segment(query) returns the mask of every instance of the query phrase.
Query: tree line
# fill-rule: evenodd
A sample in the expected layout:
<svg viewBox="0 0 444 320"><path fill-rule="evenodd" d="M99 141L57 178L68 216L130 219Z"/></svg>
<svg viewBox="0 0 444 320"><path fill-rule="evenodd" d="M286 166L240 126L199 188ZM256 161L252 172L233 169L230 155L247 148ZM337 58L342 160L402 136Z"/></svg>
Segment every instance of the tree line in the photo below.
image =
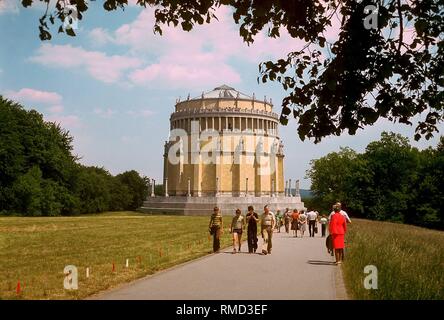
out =
<svg viewBox="0 0 444 320"><path fill-rule="evenodd" d="M44 121L42 115L34 110L25 110L23 106L0 96L0 215L51 216L84 214L89 213L96 213L111 210L134 210L141 206L143 201L147 195L147 178L141 176L134 170L125 172L114 176L104 168L85 166L79 163L79 158L73 154L73 137L58 124Z"/></svg>
<svg viewBox="0 0 444 320"><path fill-rule="evenodd" d="M374 141L367 145L365 152L359 153L349 148L342 148L337 152L333 152L319 159L312 160L306 177L311 179L314 197L305 204L316 206L327 210L331 209L331 204L337 201L341 201L348 211L356 216L377 220L386 220L418 225L431 228L444 229L444 137L441 135L440 141L435 148L430 147L424 150L420 150L410 145L407 138L395 133L383 132L379 141Z"/></svg>

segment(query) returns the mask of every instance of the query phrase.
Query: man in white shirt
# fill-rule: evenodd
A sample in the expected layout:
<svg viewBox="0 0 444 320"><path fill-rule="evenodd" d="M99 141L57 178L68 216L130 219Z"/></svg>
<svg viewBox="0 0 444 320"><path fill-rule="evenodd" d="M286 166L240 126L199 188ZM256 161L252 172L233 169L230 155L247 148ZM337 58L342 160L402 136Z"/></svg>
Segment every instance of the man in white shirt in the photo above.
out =
<svg viewBox="0 0 444 320"><path fill-rule="evenodd" d="M340 213L342 215L346 218L347 223L351 223L351 220L348 215L344 210L340 210ZM341 209L341 203L337 202L333 207L333 208L338 207L340 208L338 209ZM328 220L330 221L331 220L331 216L336 212L332 211L329 216Z"/></svg>
<svg viewBox="0 0 444 320"><path fill-rule="evenodd" d="M266 255L267 254L271 254L272 246L272 237L274 228L276 224L276 221L274 213L270 211L269 206L270 205L266 205L264 208L264 212L262 216L261 217L261 230L263 241L262 250L262 254Z"/></svg>
<svg viewBox="0 0 444 320"><path fill-rule="evenodd" d="M310 237L314 237L315 233L315 228L317 220L317 215L315 211L312 210L307 213L308 224L309 228L309 233Z"/></svg>

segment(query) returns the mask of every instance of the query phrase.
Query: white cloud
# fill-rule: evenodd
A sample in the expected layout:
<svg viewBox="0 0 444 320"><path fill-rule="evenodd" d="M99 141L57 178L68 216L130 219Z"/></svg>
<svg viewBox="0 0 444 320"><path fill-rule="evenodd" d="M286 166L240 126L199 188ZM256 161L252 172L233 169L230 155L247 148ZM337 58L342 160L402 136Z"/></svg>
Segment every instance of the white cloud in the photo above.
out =
<svg viewBox="0 0 444 320"><path fill-rule="evenodd" d="M31 104L30 107L34 108L44 106L47 112L43 112L45 121L54 122L60 124L64 128L70 129L81 127L81 121L79 117L75 115L69 115L63 114L65 109L62 103L64 98L59 94L55 92L44 91L30 88L22 88L21 90L15 91L10 90L6 92L5 96L10 99L21 103L25 105Z"/></svg>
<svg viewBox="0 0 444 320"><path fill-rule="evenodd" d="M50 115L46 117L45 118L46 121L54 122L58 124L62 127L68 129L78 128L81 127L81 122L79 117L75 115Z"/></svg>
<svg viewBox="0 0 444 320"><path fill-rule="evenodd" d="M102 46L110 42L113 42L114 40L107 30L102 28L95 28L88 33L88 37L91 43L95 46Z"/></svg>
<svg viewBox="0 0 444 320"><path fill-rule="evenodd" d="M152 116L156 113L150 109L142 109L140 110L130 110L126 112L129 115L133 117L140 117L147 118Z"/></svg>
<svg viewBox="0 0 444 320"><path fill-rule="evenodd" d="M140 59L131 57L116 55L109 56L102 52L96 51L88 51L80 47L76 47L69 45L61 45L43 44L37 51L36 55L31 57L30 61L38 63L47 66L69 69L84 69L93 77L106 83L114 83L122 79L125 71L138 67L143 63Z"/></svg>
<svg viewBox="0 0 444 320"><path fill-rule="evenodd" d="M155 21L153 9L149 8L142 11L134 21L123 25L113 32L100 28L93 29L88 36L100 45L109 44L128 47L131 54L144 58L149 63L130 71L128 76L131 82L140 86L149 86L177 88L200 89L210 87L221 83L236 84L241 82L241 75L231 64L231 59L239 59L256 64L265 59L273 59L284 56L290 51L298 49L303 43L291 38L284 29L280 38L272 39L261 33L256 36L254 44L248 46L240 39L238 28L234 23L229 9L225 8L218 9L217 14L219 21L213 21L210 25L197 26L190 32L184 32L181 27L163 26L163 35L154 35L152 29Z"/></svg>
<svg viewBox="0 0 444 320"><path fill-rule="evenodd" d="M95 114L100 116L104 118L110 118L114 116L117 112L114 110L109 108L103 109L99 108L95 108L94 111Z"/></svg>
<svg viewBox="0 0 444 320"><path fill-rule="evenodd" d="M142 117L150 117L155 114L152 110L146 109L142 110L141 109L140 113Z"/></svg>
<svg viewBox="0 0 444 320"><path fill-rule="evenodd" d="M63 112L64 111L64 107L61 105L55 105L50 107L49 106L48 111L53 114L58 114Z"/></svg>
<svg viewBox="0 0 444 320"><path fill-rule="evenodd" d="M0 15L5 14L11 13L14 14L18 14L19 10L19 8L17 4L19 2L16 0L0 0Z"/></svg>
<svg viewBox="0 0 444 320"><path fill-rule="evenodd" d="M16 101L21 102L25 102L49 104L57 104L61 103L62 99L61 95L55 92L51 92L38 90L29 88L23 88L18 91L7 91L5 95L9 98Z"/></svg>

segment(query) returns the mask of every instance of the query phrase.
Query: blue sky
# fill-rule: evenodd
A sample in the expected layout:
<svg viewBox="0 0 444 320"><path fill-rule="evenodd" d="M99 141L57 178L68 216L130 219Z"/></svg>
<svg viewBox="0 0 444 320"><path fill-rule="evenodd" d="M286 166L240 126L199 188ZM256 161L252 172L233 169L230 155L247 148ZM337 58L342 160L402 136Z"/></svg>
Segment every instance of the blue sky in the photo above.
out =
<svg viewBox="0 0 444 320"><path fill-rule="evenodd" d="M280 102L286 93L275 83L257 84L258 62L281 57L298 48L302 45L285 35L279 39L269 39L262 34L258 35L255 44L249 47L242 42L227 10L218 10L219 22L205 26L200 26L189 34L179 29L165 28L163 37L152 34L153 11L131 5L124 11L106 12L102 9L101 1L92 2L84 20L80 21L74 38L61 34L54 28L52 41L41 42L38 37L38 19L44 10L42 6L24 9L15 0L1 0L0 5L0 36L2 43L0 51L0 93L42 113L47 120L59 122L74 135L75 153L82 157L81 162L86 165L104 166L113 174L132 169L161 181L163 143L168 138L169 117L177 97L185 98L189 93L193 97L222 84L227 84L247 94L255 93L257 97L272 97L276 112L280 113ZM381 121L353 136L330 137L318 144L308 141L303 142L298 139L296 121L291 119L288 126L280 126L280 134L285 146L285 179L301 179L301 187L308 188L311 182L304 178L310 160L338 150L340 146L348 146L361 152L369 142L379 139L381 131L387 130L397 132L409 137L413 145L420 148L437 145L438 136L428 141L413 142L414 127Z"/></svg>

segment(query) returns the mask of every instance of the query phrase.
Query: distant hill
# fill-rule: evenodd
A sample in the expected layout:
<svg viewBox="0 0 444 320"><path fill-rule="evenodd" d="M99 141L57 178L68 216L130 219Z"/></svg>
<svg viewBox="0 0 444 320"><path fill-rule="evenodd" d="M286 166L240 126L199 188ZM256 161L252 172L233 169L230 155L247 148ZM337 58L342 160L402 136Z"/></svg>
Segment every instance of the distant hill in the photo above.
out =
<svg viewBox="0 0 444 320"><path fill-rule="evenodd" d="M312 192L310 191L312 190L306 189L300 189L301 198L312 198L314 196Z"/></svg>
<svg viewBox="0 0 444 320"><path fill-rule="evenodd" d="M307 189L300 189L301 198L312 198L313 196L313 192L312 194L311 190ZM294 196L295 193L295 189L292 189L291 191Z"/></svg>

